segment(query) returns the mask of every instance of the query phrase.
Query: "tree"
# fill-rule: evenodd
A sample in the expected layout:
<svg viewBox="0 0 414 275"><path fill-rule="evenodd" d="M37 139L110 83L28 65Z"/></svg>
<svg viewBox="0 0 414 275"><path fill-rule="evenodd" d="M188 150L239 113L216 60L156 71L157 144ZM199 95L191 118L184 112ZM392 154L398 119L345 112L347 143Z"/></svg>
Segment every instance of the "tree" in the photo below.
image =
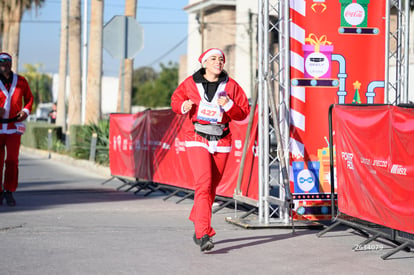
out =
<svg viewBox="0 0 414 275"><path fill-rule="evenodd" d="M17 72L18 70L19 42L20 44L20 30L21 22L23 14L26 10L29 10L33 7L37 8L41 6L44 2L44 0L2 0L0 6L2 15L0 17L2 20L0 28L0 33L2 40L1 47L2 45L2 51L6 51L10 53L13 57L13 63L12 67L13 71Z"/></svg>
<svg viewBox="0 0 414 275"><path fill-rule="evenodd" d="M133 88L136 88L137 85L141 83L143 83L147 81L152 81L156 79L158 75L158 73L153 69L155 68L144 66L146 67L141 67L133 71Z"/></svg>
<svg viewBox="0 0 414 275"><path fill-rule="evenodd" d="M85 122L88 123L98 123L101 116L101 90L102 68L102 57L103 35L103 22L104 0L91 0L91 15L90 38L88 64L88 71L87 88Z"/></svg>
<svg viewBox="0 0 414 275"><path fill-rule="evenodd" d="M66 133L66 86L67 72L68 50L68 4L69 0L61 0L61 23L60 44L59 77L59 86L57 104L57 110L56 125L61 126L62 128L62 132Z"/></svg>
<svg viewBox="0 0 414 275"><path fill-rule="evenodd" d="M8 40L10 29L10 4L6 1L2 1L1 4L1 30L0 28L1 34L1 47L2 51L8 51Z"/></svg>
<svg viewBox="0 0 414 275"><path fill-rule="evenodd" d="M157 78L158 74L152 67L142 67L137 69L133 72L132 93L133 103L134 105L138 105L139 103L136 98L138 93L142 92L142 86L145 82L149 81L153 81Z"/></svg>
<svg viewBox="0 0 414 275"><path fill-rule="evenodd" d="M168 65L160 64L161 70L154 78L151 74L149 69L144 67L136 70L134 76L134 88L135 92L133 101L134 105L137 105L149 107L165 107L170 105L171 96L178 84L178 63L169 63ZM141 82L139 80L140 77L145 80Z"/></svg>
<svg viewBox="0 0 414 275"><path fill-rule="evenodd" d="M124 59L124 73L123 77L120 73L120 83L118 91L117 112L123 112L130 113L131 109L132 86L133 64L134 63L133 59ZM125 16L130 16L136 19L137 0L125 0ZM123 105L124 109L121 111L122 99L122 88L121 81L124 81L124 90ZM124 80L121 78L124 77ZM122 73L122 68L121 71Z"/></svg>
<svg viewBox="0 0 414 275"><path fill-rule="evenodd" d="M70 0L69 11L69 65L70 87L70 94L68 108L68 125L77 125L81 124L81 0Z"/></svg>
<svg viewBox="0 0 414 275"><path fill-rule="evenodd" d="M0 49L3 49L3 41L4 33L5 23L5 19L7 15L5 11L6 7L6 5L5 1L0 1Z"/></svg>
<svg viewBox="0 0 414 275"><path fill-rule="evenodd" d="M33 94L34 98L33 110L35 110L37 105L41 103L51 102L53 98L52 95L52 84L53 80L49 75L38 72L42 66L41 64L37 64L33 65L29 64L25 64L24 67L25 71L20 74L26 78Z"/></svg>

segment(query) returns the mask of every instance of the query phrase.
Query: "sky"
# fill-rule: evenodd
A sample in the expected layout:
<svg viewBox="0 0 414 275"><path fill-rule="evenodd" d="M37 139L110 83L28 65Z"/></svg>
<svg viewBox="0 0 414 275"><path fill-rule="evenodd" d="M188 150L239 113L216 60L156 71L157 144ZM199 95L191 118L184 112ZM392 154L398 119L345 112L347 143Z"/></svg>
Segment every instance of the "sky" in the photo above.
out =
<svg viewBox="0 0 414 275"><path fill-rule="evenodd" d="M182 9L188 4L189 0L138 0L137 15L137 20L144 30L144 48L135 56L134 63L134 67L151 66L158 70L160 61L165 64L170 61L178 62L180 56L185 54L187 49L187 34L188 30L187 23L188 20L187 13ZM47 73L58 73L59 63L60 19L61 0L46 0L42 7L37 10L27 11L24 15L22 20L20 40L20 51L19 72L24 71L23 64L42 64L41 71ZM124 1L120 0L105 0L104 13L104 24L108 22L114 15L124 15ZM114 76L118 75L120 66L120 60L112 58L105 49L103 52L103 74L107 76ZM88 2L88 10L90 13L90 0ZM82 15L83 13L83 4L86 0L82 0Z"/></svg>

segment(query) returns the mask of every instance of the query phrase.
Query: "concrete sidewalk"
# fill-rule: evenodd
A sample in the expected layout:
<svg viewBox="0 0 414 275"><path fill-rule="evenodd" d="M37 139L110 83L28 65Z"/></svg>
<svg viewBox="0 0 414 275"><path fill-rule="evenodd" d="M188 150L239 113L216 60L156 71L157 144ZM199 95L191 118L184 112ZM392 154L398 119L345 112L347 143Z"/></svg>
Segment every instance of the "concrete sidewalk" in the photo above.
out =
<svg viewBox="0 0 414 275"><path fill-rule="evenodd" d="M21 155L20 184L15 196L18 204L15 208L0 205L0 274L227 274L414 274L414 253L399 252L386 262L379 257L391 248L387 245L375 242L376 250L353 252L352 247L365 239L349 229L332 231L320 239L316 237L317 230L298 230L294 236L290 230L281 229L245 230L225 222L225 217L234 215L234 209L224 209L213 216L213 224L218 234L214 239L216 246L210 253L202 253L192 241L193 225L187 218L192 205L192 200L187 200L179 204L174 203L180 198L174 197L164 203L161 193L145 197L128 192L116 191L121 182L115 180L104 185L100 184L108 178L82 168L42 156L25 153Z"/></svg>

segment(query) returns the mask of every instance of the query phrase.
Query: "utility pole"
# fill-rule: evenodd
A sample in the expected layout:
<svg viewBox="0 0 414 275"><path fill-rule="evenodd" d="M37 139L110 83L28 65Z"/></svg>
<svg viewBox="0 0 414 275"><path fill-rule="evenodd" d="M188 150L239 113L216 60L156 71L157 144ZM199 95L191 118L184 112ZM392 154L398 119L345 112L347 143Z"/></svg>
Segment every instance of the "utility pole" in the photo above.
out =
<svg viewBox="0 0 414 275"><path fill-rule="evenodd" d="M250 69L250 92L251 96L253 94L254 86L254 79L253 56L253 29L252 22L253 14L251 11L251 9L249 9L249 27L248 31L249 37L249 43Z"/></svg>
<svg viewBox="0 0 414 275"><path fill-rule="evenodd" d="M85 122L86 106L86 102L87 74L87 58L88 36L88 31L87 27L88 23L88 1L84 0L84 10L83 31L83 43L82 64L82 79L81 112L81 120L82 126Z"/></svg>
<svg viewBox="0 0 414 275"><path fill-rule="evenodd" d="M204 17L204 11L203 8L200 12L200 14L197 19L199 24L200 24L199 28L199 32L201 36L201 52L204 52L204 32L205 28Z"/></svg>
<svg viewBox="0 0 414 275"><path fill-rule="evenodd" d="M57 111L56 124L62 127L62 132L66 134L66 88L68 57L68 29L69 27L68 22L69 4L69 0L61 0L61 23L60 46L59 74L59 86L57 104Z"/></svg>

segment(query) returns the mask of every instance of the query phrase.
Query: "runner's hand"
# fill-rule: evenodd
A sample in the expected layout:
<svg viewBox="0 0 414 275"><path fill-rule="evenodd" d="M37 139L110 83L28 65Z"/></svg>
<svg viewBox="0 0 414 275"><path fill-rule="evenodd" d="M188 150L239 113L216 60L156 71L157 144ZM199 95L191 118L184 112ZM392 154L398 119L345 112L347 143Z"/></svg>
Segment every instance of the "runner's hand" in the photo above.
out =
<svg viewBox="0 0 414 275"><path fill-rule="evenodd" d="M220 106L224 106L225 105L229 102L230 98L227 96L220 96L218 100L217 101Z"/></svg>
<svg viewBox="0 0 414 275"><path fill-rule="evenodd" d="M192 107L194 103L190 100L188 100L184 101L184 103L183 108L185 112L187 112L192 109Z"/></svg>
<svg viewBox="0 0 414 275"><path fill-rule="evenodd" d="M27 114L23 111L21 111L17 114L18 118L18 121L23 121L27 118Z"/></svg>

